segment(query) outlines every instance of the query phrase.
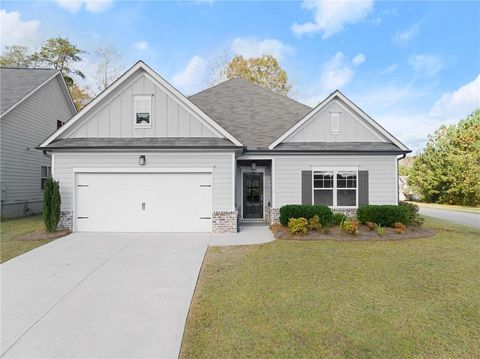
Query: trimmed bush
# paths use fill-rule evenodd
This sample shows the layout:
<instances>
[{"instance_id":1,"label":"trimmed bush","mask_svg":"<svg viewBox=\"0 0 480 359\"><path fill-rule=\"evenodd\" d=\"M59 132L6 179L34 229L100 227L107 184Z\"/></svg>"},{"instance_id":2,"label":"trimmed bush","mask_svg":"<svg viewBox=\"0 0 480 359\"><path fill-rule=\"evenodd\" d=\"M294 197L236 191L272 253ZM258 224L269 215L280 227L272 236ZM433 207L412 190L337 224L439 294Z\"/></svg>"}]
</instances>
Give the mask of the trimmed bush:
<instances>
[{"instance_id":1,"label":"trimmed bush","mask_svg":"<svg viewBox=\"0 0 480 359\"><path fill-rule=\"evenodd\" d=\"M409 221L409 213L408 209L404 206L394 205L366 205L358 208L357 213L357 217L359 221L363 224L368 222L372 222L385 227L394 227L395 223L400 223L408 225Z\"/></svg>"},{"instance_id":2,"label":"trimmed bush","mask_svg":"<svg viewBox=\"0 0 480 359\"><path fill-rule=\"evenodd\" d=\"M290 218L288 222L288 227L291 234L295 234L299 233L306 234L308 233L309 225L307 219L303 218Z\"/></svg>"},{"instance_id":3,"label":"trimmed bush","mask_svg":"<svg viewBox=\"0 0 480 359\"><path fill-rule=\"evenodd\" d=\"M316 215L319 217L319 221L323 228L324 227L329 226L333 221L333 213L328 206L320 205L287 205L280 208L280 222L283 226L287 226L290 218L304 218L308 220L312 218Z\"/></svg>"},{"instance_id":4,"label":"trimmed bush","mask_svg":"<svg viewBox=\"0 0 480 359\"><path fill-rule=\"evenodd\" d=\"M424 222L424 218L420 217L418 205L414 204L415 203L400 202L400 206L405 207L408 211L408 223L405 223L406 225L416 227L420 227L422 226Z\"/></svg>"},{"instance_id":5,"label":"trimmed bush","mask_svg":"<svg viewBox=\"0 0 480 359\"><path fill-rule=\"evenodd\" d=\"M60 211L61 199L59 189L59 184L50 177L46 181L44 187L44 199L43 216L45 227L48 232L53 232L56 230L60 217Z\"/></svg>"},{"instance_id":6,"label":"trimmed bush","mask_svg":"<svg viewBox=\"0 0 480 359\"><path fill-rule=\"evenodd\" d=\"M347 219L347 216L341 213L334 213L333 222L333 224L340 225L342 222L343 221Z\"/></svg>"}]
</instances>

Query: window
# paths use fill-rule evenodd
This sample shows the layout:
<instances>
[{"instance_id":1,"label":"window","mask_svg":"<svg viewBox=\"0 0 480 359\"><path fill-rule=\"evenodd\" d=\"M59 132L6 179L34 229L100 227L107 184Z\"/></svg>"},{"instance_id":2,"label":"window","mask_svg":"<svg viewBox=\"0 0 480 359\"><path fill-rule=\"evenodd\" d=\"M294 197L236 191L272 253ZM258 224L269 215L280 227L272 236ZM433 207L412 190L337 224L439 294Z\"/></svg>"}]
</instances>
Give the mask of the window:
<instances>
[{"instance_id":1,"label":"window","mask_svg":"<svg viewBox=\"0 0 480 359\"><path fill-rule=\"evenodd\" d=\"M151 127L151 101L152 95L135 95L133 103L134 107L134 122L136 128L147 128Z\"/></svg>"},{"instance_id":2,"label":"window","mask_svg":"<svg viewBox=\"0 0 480 359\"><path fill-rule=\"evenodd\" d=\"M45 184L45 183L48 177L51 177L51 167L47 166L41 166L41 188L43 191Z\"/></svg>"},{"instance_id":3,"label":"window","mask_svg":"<svg viewBox=\"0 0 480 359\"><path fill-rule=\"evenodd\" d=\"M313 172L313 201L315 205L320 204L336 207L357 207L357 176L358 174L356 170L321 170Z\"/></svg>"},{"instance_id":4,"label":"window","mask_svg":"<svg viewBox=\"0 0 480 359\"><path fill-rule=\"evenodd\" d=\"M331 122L331 133L334 134L339 134L340 132L340 112L330 112Z\"/></svg>"}]
</instances>

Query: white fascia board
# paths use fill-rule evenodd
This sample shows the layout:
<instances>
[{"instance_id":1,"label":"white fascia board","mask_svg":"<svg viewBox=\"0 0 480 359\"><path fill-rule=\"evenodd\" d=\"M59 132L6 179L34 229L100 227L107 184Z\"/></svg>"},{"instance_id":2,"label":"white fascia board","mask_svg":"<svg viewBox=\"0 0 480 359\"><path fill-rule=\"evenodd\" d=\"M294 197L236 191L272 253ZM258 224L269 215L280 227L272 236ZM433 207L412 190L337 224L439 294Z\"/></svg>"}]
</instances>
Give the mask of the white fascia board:
<instances>
[{"instance_id":1,"label":"white fascia board","mask_svg":"<svg viewBox=\"0 0 480 359\"><path fill-rule=\"evenodd\" d=\"M294 133L327 105L333 98L338 97L348 105L360 116L368 123L379 132L396 145L400 148L405 151L409 150L404 144L397 139L363 111L363 110L356 105L344 95L339 91L337 90L331 94L315 108L309 113L300 121L286 132L268 147L271 151L274 148L292 134Z\"/></svg>"},{"instance_id":2,"label":"white fascia board","mask_svg":"<svg viewBox=\"0 0 480 359\"><path fill-rule=\"evenodd\" d=\"M60 72L56 72L55 74L50 77L34 89L16 103L6 111L2 114L1 114L0 118L5 116L28 98L45 85L50 81L60 74Z\"/></svg>"},{"instance_id":3,"label":"white fascia board","mask_svg":"<svg viewBox=\"0 0 480 359\"><path fill-rule=\"evenodd\" d=\"M39 147L44 147L48 145L76 123L83 115L89 111L116 89L122 84L134 73L138 70L142 69L177 98L193 111L207 123L228 139L238 146L243 146L237 139L230 134L202 111L182 94L171 85L147 65L141 61L139 61L127 71L111 85L101 93L79 112L75 115L63 126L46 139Z\"/></svg>"}]
</instances>

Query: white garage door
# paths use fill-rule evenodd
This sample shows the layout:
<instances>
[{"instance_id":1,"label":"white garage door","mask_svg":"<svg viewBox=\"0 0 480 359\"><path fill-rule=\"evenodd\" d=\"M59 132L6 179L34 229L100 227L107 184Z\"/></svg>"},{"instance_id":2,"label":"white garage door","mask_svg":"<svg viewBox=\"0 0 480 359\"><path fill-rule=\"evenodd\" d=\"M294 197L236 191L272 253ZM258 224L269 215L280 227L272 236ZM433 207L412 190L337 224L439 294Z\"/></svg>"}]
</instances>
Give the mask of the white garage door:
<instances>
[{"instance_id":1,"label":"white garage door","mask_svg":"<svg viewBox=\"0 0 480 359\"><path fill-rule=\"evenodd\" d=\"M212 200L211 173L76 173L76 231L125 232L211 232Z\"/></svg>"}]
</instances>

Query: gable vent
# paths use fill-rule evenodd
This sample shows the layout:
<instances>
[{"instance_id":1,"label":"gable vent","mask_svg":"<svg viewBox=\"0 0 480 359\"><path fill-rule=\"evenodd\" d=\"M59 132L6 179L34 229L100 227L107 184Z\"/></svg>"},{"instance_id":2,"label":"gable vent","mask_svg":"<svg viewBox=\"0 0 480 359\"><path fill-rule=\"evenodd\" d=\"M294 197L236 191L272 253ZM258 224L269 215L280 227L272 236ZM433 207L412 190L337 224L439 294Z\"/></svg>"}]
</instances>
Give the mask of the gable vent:
<instances>
[{"instance_id":1,"label":"gable vent","mask_svg":"<svg viewBox=\"0 0 480 359\"><path fill-rule=\"evenodd\" d=\"M330 112L331 126L331 133L334 134L339 134L340 132L340 112Z\"/></svg>"}]
</instances>

